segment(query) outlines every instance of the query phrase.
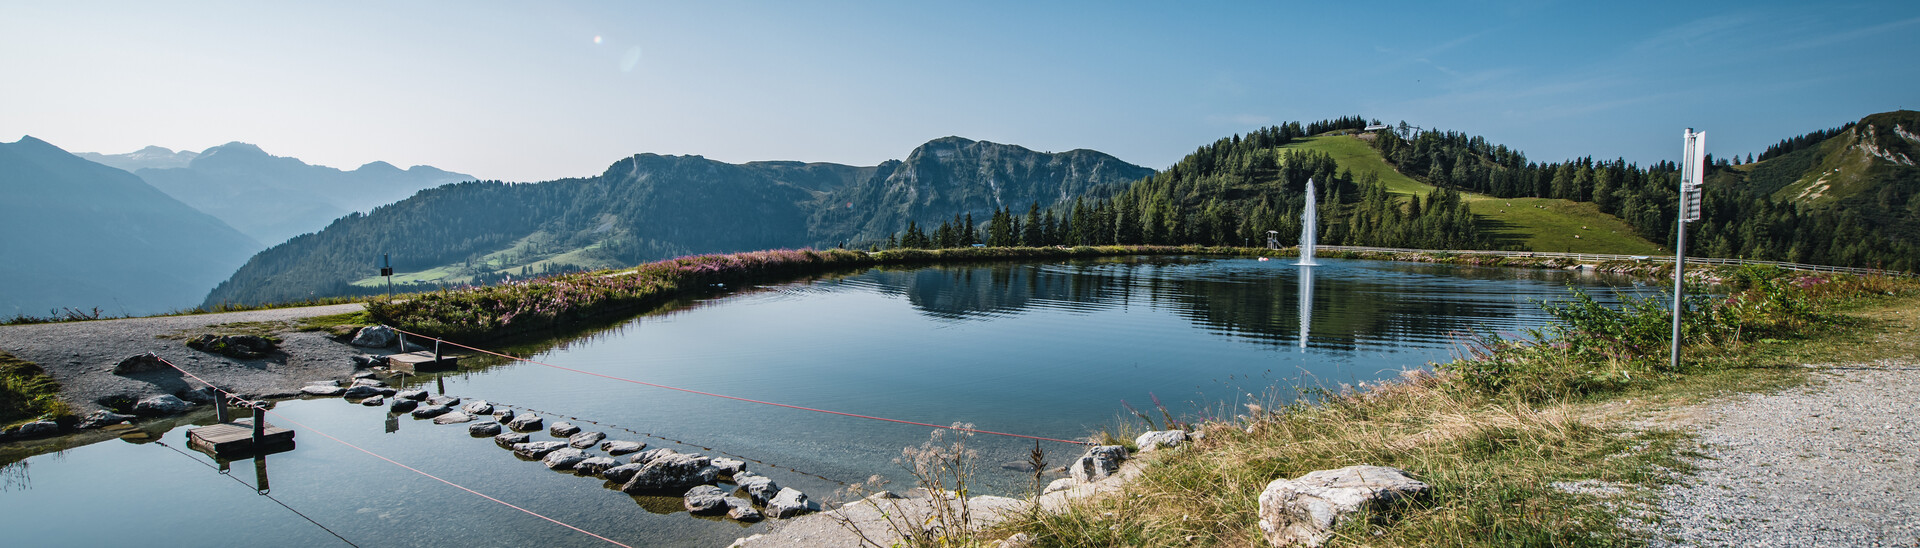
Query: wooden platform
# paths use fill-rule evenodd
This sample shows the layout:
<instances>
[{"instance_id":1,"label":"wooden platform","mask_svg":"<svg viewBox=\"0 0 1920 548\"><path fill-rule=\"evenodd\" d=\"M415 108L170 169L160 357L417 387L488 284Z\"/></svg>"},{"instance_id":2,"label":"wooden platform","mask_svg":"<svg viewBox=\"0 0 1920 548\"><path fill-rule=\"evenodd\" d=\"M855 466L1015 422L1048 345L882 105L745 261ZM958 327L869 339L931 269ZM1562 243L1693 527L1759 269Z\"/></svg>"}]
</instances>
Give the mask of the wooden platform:
<instances>
[{"instance_id":1,"label":"wooden platform","mask_svg":"<svg viewBox=\"0 0 1920 548\"><path fill-rule=\"evenodd\" d=\"M411 374L426 371L448 370L458 368L458 355L442 354L438 360L431 351L416 351L406 353L394 354L386 356L388 367L393 371Z\"/></svg>"},{"instance_id":2,"label":"wooden platform","mask_svg":"<svg viewBox=\"0 0 1920 548\"><path fill-rule=\"evenodd\" d=\"M281 446L292 443L295 433L291 429L276 427L268 424L264 430L262 438L263 447L256 448L253 443L253 428L248 418L234 422L217 424L190 429L188 433L191 447L219 455L226 455L249 452L270 447Z\"/></svg>"}]
</instances>

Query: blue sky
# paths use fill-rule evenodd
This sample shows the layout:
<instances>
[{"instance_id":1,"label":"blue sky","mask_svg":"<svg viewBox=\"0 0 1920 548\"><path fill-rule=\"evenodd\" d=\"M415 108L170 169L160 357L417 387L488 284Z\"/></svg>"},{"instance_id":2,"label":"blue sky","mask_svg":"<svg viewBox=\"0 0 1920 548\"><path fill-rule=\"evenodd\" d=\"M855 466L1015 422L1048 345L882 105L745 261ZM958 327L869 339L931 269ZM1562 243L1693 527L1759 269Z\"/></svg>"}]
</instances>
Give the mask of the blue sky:
<instances>
[{"instance_id":1,"label":"blue sky","mask_svg":"<svg viewBox=\"0 0 1920 548\"><path fill-rule=\"evenodd\" d=\"M427 164L488 178L528 181L597 174L615 160L633 153L696 154L725 161L802 160L870 165L903 156L921 142L950 134L1042 150L1097 149L1148 167L1163 168L1205 142L1273 123L1356 114L1485 136L1543 161L1590 155L1645 163L1678 157L1684 127L1706 130L1715 155L1756 153L1780 139L1894 109L1920 109L1920 2L1251 2L1245 3L1023 2L584 2L555 4L421 1L294 3L8 2L0 6L0 140L30 134L72 151L127 152L150 144L195 151L230 141L254 142L272 153L348 169L378 159L401 165Z\"/></svg>"}]
</instances>

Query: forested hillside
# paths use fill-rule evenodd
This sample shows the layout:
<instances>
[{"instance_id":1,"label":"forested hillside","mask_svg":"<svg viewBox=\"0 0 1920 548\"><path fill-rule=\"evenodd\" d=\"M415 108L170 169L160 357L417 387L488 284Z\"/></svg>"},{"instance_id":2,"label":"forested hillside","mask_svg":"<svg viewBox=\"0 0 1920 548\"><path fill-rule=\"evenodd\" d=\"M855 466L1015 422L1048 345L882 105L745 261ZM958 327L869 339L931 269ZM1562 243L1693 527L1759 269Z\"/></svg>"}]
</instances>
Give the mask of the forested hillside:
<instances>
[{"instance_id":1,"label":"forested hillside","mask_svg":"<svg viewBox=\"0 0 1920 548\"><path fill-rule=\"evenodd\" d=\"M1528 246L1501 233L1531 228L1567 232L1576 241L1589 226L1555 226L1532 209L1554 209L1528 198L1589 205L1591 224L1629 227L1633 242L1665 243L1675 241L1678 165L1664 160L1648 166L1589 158L1547 163L1529 161L1522 152L1453 131L1360 131L1370 124L1358 116L1305 124L1288 123L1222 139L1195 151L1168 170L1137 182L1109 199L1042 208L1030 206L1024 219L1010 206L979 222L960 215L937 226L903 231L892 244L909 247L981 242L991 245L1193 244L1212 245L1258 244L1273 230L1283 246L1297 243L1307 178L1319 182L1321 244L1453 249L1523 249ZM1920 171L1913 162L1920 158L1920 113L1901 111L1870 116L1860 122L1781 141L1755 161L1740 165L1710 157L1703 220L1691 226L1689 255L1903 269L1920 268ZM1379 170L1357 169L1359 157L1343 162L1313 147L1289 150L1295 142L1349 134L1368 143L1393 172L1414 182L1388 185ZM1568 243L1561 251L1619 252ZM1648 243L1624 243L1636 253L1654 249ZM1494 199L1510 200L1502 206L1468 207Z\"/></svg>"},{"instance_id":2,"label":"forested hillside","mask_svg":"<svg viewBox=\"0 0 1920 548\"><path fill-rule=\"evenodd\" d=\"M920 146L905 160L869 167L793 162L724 163L697 156L638 155L615 162L601 176L539 183L466 182L427 190L405 200L342 218L318 233L303 235L258 254L207 297L206 304L253 303L326 296L385 292L385 279L374 277L381 255L391 255L401 289L493 282L545 273L622 266L687 254L871 243L911 223L934 221L957 210L990 212L999 204L1057 201L1083 195L1103 196L1153 171L1089 150L1047 154L1015 146L947 137Z\"/></svg>"}]
</instances>

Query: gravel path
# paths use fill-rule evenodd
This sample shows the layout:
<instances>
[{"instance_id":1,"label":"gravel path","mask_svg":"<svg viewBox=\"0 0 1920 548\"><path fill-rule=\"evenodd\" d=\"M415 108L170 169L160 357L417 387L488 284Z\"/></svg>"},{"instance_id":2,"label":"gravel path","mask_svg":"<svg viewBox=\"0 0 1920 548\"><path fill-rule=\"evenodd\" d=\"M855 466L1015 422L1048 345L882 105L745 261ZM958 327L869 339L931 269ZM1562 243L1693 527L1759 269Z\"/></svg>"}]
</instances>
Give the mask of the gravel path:
<instances>
[{"instance_id":1,"label":"gravel path","mask_svg":"<svg viewBox=\"0 0 1920 548\"><path fill-rule=\"evenodd\" d=\"M19 358L39 364L61 383L63 396L82 414L101 408L97 401L117 394L137 397L202 388L177 372L151 372L124 376L112 374L111 369L124 358L149 351L239 393L257 395L289 394L311 381L347 377L355 370L349 357L366 351L332 340L320 332L283 332L280 353L258 360L236 360L187 348L181 333L213 332L211 326L241 322L278 322L307 317L348 313L363 309L359 303L326 306L276 309L212 314L7 326L0 326L0 348Z\"/></svg>"},{"instance_id":2,"label":"gravel path","mask_svg":"<svg viewBox=\"0 0 1920 548\"><path fill-rule=\"evenodd\" d=\"M1709 405L1690 422L1708 457L1697 462L1701 472L1661 491L1660 506L1667 516L1657 532L1656 546L1920 546L1920 421L1920 363L1887 362L1857 366L1823 368L1814 374L1823 380L1778 394L1754 395Z\"/></svg>"}]
</instances>

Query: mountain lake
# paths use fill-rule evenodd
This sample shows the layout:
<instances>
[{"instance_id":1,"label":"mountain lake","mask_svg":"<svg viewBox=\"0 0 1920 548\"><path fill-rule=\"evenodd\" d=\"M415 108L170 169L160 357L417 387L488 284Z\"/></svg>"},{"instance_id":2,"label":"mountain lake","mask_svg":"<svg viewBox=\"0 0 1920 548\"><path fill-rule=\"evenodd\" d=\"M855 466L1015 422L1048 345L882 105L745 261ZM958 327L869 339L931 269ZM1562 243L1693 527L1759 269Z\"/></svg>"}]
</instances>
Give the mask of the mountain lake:
<instances>
[{"instance_id":1,"label":"mountain lake","mask_svg":"<svg viewBox=\"0 0 1920 548\"><path fill-rule=\"evenodd\" d=\"M1603 303L1623 294L1657 294L1660 283L1574 271L1466 267L1321 258L1319 267L1300 267L1287 260L1138 257L1057 263L1009 263L870 270L725 292L659 312L578 329L566 336L495 348L546 363L616 377L758 400L932 424L971 423L978 429L1077 440L1104 429L1146 429L1126 405L1162 421L1156 402L1182 420L1233 416L1248 402L1287 402L1305 390L1397 378L1402 371L1448 360L1479 333L1517 334L1548 322L1535 301L1566 299L1569 286L1586 288ZM147 427L152 439L106 441L10 463L0 470L0 510L9 544L24 546L186 545L253 546L605 545L601 541L423 477L310 431L300 431L294 450L230 463L226 473L209 456L185 448L187 423L211 424L211 411ZM927 441L933 429L692 394L501 359L468 358L460 371L409 379L403 384L534 413L622 440L747 461L747 468L826 503L845 485L884 475L897 492L914 486L897 459L903 448ZM717 546L768 529L777 519L755 524L687 514L678 496L629 496L598 479L548 470L467 432L466 424L445 425L327 398L278 402L275 412L367 450L547 516L634 546ZM1033 475L1018 469L1035 440L975 434L967 443L980 454L974 493L1031 495ZM1064 466L1082 451L1076 446L1043 440L1049 468ZM532 439L554 440L543 428Z\"/></svg>"}]
</instances>

